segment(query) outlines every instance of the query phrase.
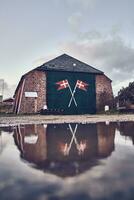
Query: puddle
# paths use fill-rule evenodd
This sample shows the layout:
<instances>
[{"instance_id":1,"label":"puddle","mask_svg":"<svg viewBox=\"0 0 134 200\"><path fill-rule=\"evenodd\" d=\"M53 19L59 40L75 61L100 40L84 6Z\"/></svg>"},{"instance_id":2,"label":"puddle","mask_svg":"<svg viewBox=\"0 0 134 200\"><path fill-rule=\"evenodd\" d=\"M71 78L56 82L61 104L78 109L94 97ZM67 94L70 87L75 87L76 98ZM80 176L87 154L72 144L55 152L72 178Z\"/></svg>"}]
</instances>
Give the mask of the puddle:
<instances>
[{"instance_id":1,"label":"puddle","mask_svg":"<svg viewBox=\"0 0 134 200\"><path fill-rule=\"evenodd\" d=\"M47 199L76 199L80 200L89 199L97 200L112 199L133 199L134 193L134 122L120 122L116 123L112 122L111 123L79 124L62 124L22 125L11 127L0 128L0 200L14 199L37 199L42 200Z\"/></svg>"}]
</instances>

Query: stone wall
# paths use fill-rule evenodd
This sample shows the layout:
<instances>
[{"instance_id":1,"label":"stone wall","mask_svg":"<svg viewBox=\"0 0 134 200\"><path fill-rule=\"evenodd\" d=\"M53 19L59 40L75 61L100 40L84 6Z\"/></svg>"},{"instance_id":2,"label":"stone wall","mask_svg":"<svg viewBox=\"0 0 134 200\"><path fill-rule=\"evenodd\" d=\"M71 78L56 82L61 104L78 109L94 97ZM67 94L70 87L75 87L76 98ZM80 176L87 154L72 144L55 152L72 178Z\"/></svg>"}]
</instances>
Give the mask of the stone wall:
<instances>
[{"instance_id":1,"label":"stone wall","mask_svg":"<svg viewBox=\"0 0 134 200\"><path fill-rule=\"evenodd\" d=\"M44 72L40 72L40 71L33 70L24 76L23 80L22 80L18 90L15 96L15 98L17 102L17 109L14 109L18 111L17 113L36 113L42 109L45 104L46 106L46 76ZM33 97L25 97L25 92L37 92L38 97L37 98Z\"/></svg>"},{"instance_id":2,"label":"stone wall","mask_svg":"<svg viewBox=\"0 0 134 200\"><path fill-rule=\"evenodd\" d=\"M113 105L113 95L112 86L112 82L107 76L103 75L96 75L96 107L97 111L101 111L101 110L105 111L104 110L105 105L109 105L110 109Z\"/></svg>"}]
</instances>

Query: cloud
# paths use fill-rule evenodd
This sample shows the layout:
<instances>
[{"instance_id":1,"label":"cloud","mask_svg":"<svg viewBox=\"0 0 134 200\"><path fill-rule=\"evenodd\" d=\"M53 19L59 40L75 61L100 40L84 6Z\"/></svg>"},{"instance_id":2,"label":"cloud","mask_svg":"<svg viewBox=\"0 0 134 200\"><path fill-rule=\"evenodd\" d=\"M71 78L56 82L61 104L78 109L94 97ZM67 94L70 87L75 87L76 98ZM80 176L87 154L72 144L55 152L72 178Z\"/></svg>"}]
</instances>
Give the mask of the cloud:
<instances>
[{"instance_id":1,"label":"cloud","mask_svg":"<svg viewBox=\"0 0 134 200\"><path fill-rule=\"evenodd\" d=\"M89 9L90 8L94 5L97 0L66 0L67 3L71 6L75 8L85 9Z\"/></svg>"},{"instance_id":2,"label":"cloud","mask_svg":"<svg viewBox=\"0 0 134 200\"><path fill-rule=\"evenodd\" d=\"M83 33L79 33L78 39L76 41L72 41L64 43L61 48L69 54L79 59L88 63L88 64L93 66L105 72L106 75L110 77L113 81L113 85L116 89L115 94L119 90L118 85L122 87L126 82L128 85L128 82L134 80L134 48L126 42L124 40L118 33L118 31L113 31L103 34L97 31L91 31Z\"/></svg>"},{"instance_id":3,"label":"cloud","mask_svg":"<svg viewBox=\"0 0 134 200\"><path fill-rule=\"evenodd\" d=\"M71 27L73 31L78 31L81 23L82 21L82 14L79 12L77 12L73 14L68 18L68 22Z\"/></svg>"},{"instance_id":4,"label":"cloud","mask_svg":"<svg viewBox=\"0 0 134 200\"><path fill-rule=\"evenodd\" d=\"M127 43L121 35L121 25L115 25L108 31L102 32L95 30L85 32L81 32L79 29L79 23L81 19L81 13L77 12L69 18L69 22L74 28L76 34L76 38L72 41L68 41L59 45L56 54L51 55L47 55L33 62L33 65L36 67L57 56L63 53L66 53L77 58L102 71L111 79L113 80L113 87L115 96L121 88L127 86L130 82L134 81L134 49L131 45Z\"/></svg>"},{"instance_id":5,"label":"cloud","mask_svg":"<svg viewBox=\"0 0 134 200\"><path fill-rule=\"evenodd\" d=\"M70 26L73 31L80 32L81 29L84 23L85 19L85 13L90 11L96 4L96 1L98 0L66 0L67 4L72 8L70 9L74 11L73 12L68 18L68 22Z\"/></svg>"}]
</instances>

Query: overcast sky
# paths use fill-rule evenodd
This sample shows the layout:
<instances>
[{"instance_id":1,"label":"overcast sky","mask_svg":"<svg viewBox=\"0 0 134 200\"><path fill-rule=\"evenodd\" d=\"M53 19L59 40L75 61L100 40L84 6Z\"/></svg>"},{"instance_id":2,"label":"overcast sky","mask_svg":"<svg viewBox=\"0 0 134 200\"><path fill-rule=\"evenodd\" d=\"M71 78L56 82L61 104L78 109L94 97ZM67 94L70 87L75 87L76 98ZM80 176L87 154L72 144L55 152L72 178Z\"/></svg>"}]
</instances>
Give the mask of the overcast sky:
<instances>
[{"instance_id":1,"label":"overcast sky","mask_svg":"<svg viewBox=\"0 0 134 200\"><path fill-rule=\"evenodd\" d=\"M99 69L105 72L105 74L113 80L113 86L115 93L123 86L126 86L129 82L134 80L134 4L134 0L0 0L0 79L4 79L6 83L5 97L11 96L21 76L30 70L48 60L63 53L66 53Z\"/></svg>"}]
</instances>

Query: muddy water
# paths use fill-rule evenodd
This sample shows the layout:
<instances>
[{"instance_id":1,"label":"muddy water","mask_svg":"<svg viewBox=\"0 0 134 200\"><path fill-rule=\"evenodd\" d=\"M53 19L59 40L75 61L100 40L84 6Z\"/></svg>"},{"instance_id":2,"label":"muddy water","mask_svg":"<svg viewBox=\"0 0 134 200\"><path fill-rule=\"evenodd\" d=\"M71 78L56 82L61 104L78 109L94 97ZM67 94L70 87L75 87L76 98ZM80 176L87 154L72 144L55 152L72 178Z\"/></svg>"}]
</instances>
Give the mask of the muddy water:
<instances>
[{"instance_id":1,"label":"muddy water","mask_svg":"<svg viewBox=\"0 0 134 200\"><path fill-rule=\"evenodd\" d=\"M85 124L56 124L28 125L0 128L0 200L17 199L15 200L24 199L51 200L63 199L86 200L90 199L97 200L116 199L120 200L129 199L134 199L134 122L122 122L118 123L107 123Z\"/></svg>"}]
</instances>

